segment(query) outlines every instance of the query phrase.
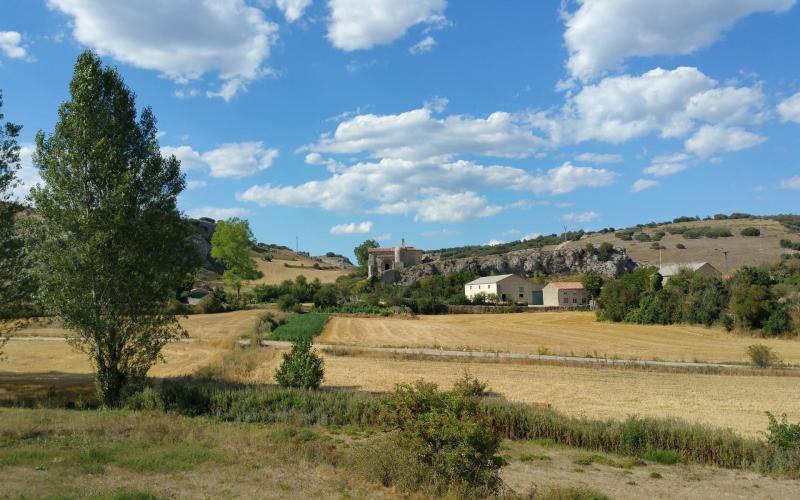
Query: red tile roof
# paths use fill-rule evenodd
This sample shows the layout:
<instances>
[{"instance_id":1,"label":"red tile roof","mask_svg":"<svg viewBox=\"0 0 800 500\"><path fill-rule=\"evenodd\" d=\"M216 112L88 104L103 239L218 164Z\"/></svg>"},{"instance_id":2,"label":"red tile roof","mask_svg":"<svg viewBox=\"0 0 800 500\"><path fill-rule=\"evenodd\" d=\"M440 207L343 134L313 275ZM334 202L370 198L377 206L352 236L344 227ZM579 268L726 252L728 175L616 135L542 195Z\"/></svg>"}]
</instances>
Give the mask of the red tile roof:
<instances>
[{"instance_id":1,"label":"red tile roof","mask_svg":"<svg viewBox=\"0 0 800 500\"><path fill-rule=\"evenodd\" d=\"M558 289L582 289L584 288L582 284L578 282L551 282L546 286L551 286Z\"/></svg>"}]
</instances>

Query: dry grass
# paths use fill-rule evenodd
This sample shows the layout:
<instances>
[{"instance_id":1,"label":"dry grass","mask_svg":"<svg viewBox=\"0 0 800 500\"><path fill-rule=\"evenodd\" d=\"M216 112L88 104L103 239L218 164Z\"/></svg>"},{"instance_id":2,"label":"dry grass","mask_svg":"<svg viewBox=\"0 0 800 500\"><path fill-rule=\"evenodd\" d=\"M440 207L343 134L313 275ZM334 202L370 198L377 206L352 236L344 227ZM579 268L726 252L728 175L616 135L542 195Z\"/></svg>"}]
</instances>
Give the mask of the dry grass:
<instances>
[{"instance_id":1,"label":"dry grass","mask_svg":"<svg viewBox=\"0 0 800 500\"><path fill-rule=\"evenodd\" d=\"M313 267L316 261L294 254L292 258L286 254L287 259L275 258L270 262L263 260L261 254L253 252L253 259L258 269L264 274L263 278L247 282L243 287L243 291L250 290L257 285L266 284L276 285L286 280L295 280L298 276L303 275L310 281L318 279L323 283L333 283L341 276L346 275L353 271L340 269L317 269ZM208 282L214 286L225 286L220 278Z\"/></svg>"},{"instance_id":2,"label":"dry grass","mask_svg":"<svg viewBox=\"0 0 800 500\"><path fill-rule=\"evenodd\" d=\"M743 362L747 361L746 348L755 342L753 338L727 333L720 329L686 325L641 325L597 322L592 312L555 312L506 314L421 316L417 319L336 317L331 319L318 342L322 343L359 346L425 347L532 353L544 353L582 356L587 355L625 359L724 362ZM800 364L800 340L757 339L775 350L785 363Z\"/></svg>"},{"instance_id":3,"label":"dry grass","mask_svg":"<svg viewBox=\"0 0 800 500\"><path fill-rule=\"evenodd\" d=\"M722 272L725 273L725 257L721 250L728 250L728 270L732 271L746 265L758 265L764 262L777 262L784 251L779 244L780 239L785 238L797 240L797 234L791 232L777 221L765 220L735 219L737 220L701 221L674 224L677 226L693 227L706 226L731 229L732 237L715 239L703 238L691 240L683 238L681 234L671 235L667 233L660 243L667 248L662 251L663 263L705 261L709 262ZM567 242L565 246L583 248L588 242L598 246L604 242L609 242L618 247L626 248L629 256L641 265L659 265L659 251L650 248L652 242L624 241L615 237L613 233L586 236L578 242ZM761 229L761 237L744 237L739 234L742 229L751 226ZM660 226L656 228L641 228L645 232L652 234L669 226ZM675 249L678 242L687 246L684 250Z\"/></svg>"}]
</instances>

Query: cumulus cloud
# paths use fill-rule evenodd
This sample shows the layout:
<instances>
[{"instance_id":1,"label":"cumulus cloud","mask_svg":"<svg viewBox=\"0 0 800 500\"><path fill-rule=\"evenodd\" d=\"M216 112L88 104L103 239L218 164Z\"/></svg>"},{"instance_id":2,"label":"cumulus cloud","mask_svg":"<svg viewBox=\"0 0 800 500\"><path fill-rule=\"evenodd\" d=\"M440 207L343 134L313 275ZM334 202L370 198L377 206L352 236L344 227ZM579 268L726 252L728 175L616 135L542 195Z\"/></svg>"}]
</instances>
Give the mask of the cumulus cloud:
<instances>
[{"instance_id":1,"label":"cumulus cloud","mask_svg":"<svg viewBox=\"0 0 800 500\"><path fill-rule=\"evenodd\" d=\"M792 96L782 101L778 106L778 112L782 121L786 122L790 121L800 123L800 91Z\"/></svg>"},{"instance_id":2,"label":"cumulus cloud","mask_svg":"<svg viewBox=\"0 0 800 500\"><path fill-rule=\"evenodd\" d=\"M637 193L635 192L640 192L660 185L660 181L649 179L638 179L631 185L631 191Z\"/></svg>"},{"instance_id":3,"label":"cumulus cloud","mask_svg":"<svg viewBox=\"0 0 800 500\"><path fill-rule=\"evenodd\" d=\"M795 4L795 0L647 0L579 0L578 10L563 13L566 26L564 36L569 55L566 66L572 77L585 81L600 76L607 71L616 69L629 57L640 56L688 54L712 44L740 18L759 12L785 12Z\"/></svg>"},{"instance_id":4,"label":"cumulus cloud","mask_svg":"<svg viewBox=\"0 0 800 500\"><path fill-rule=\"evenodd\" d=\"M555 116L536 114L530 120L538 127L549 131L553 141L558 143L597 140L613 143L618 143L655 133L664 138L677 138L686 136L700 123L748 124L761 122L768 115L764 110L764 97L760 87L720 87L717 82L693 67L679 67L672 70L657 68L638 76L624 75L605 78L596 84L584 86L578 93L568 98L560 113Z\"/></svg>"},{"instance_id":5,"label":"cumulus cloud","mask_svg":"<svg viewBox=\"0 0 800 500\"><path fill-rule=\"evenodd\" d=\"M223 208L217 207L201 207L199 208L191 209L187 212L190 218L195 218L208 217L217 220L222 220L229 219L233 217L242 217L250 214L250 211L244 208L236 207Z\"/></svg>"},{"instance_id":6,"label":"cumulus cloud","mask_svg":"<svg viewBox=\"0 0 800 500\"><path fill-rule=\"evenodd\" d=\"M642 170L646 174L661 177L673 175L689 168L690 164L691 156L685 153L677 153L669 155L661 155L652 158L650 166Z\"/></svg>"},{"instance_id":7,"label":"cumulus cloud","mask_svg":"<svg viewBox=\"0 0 800 500\"><path fill-rule=\"evenodd\" d=\"M13 31L0 31L0 53L4 54L6 57L14 59L30 59L26 48L22 43L22 36L19 32Z\"/></svg>"},{"instance_id":8,"label":"cumulus cloud","mask_svg":"<svg viewBox=\"0 0 800 500\"><path fill-rule=\"evenodd\" d=\"M425 107L393 115L363 114L339 123L333 135L323 135L318 142L305 148L318 153L349 154L365 152L372 157L409 159L413 160L435 157L451 157L455 155L471 154L500 157L526 157L545 145L546 141L534 135L522 118L505 112L495 112L484 118L477 118L461 115L452 115L441 119L433 117L430 108ZM443 101L438 100L432 103L433 109L443 109Z\"/></svg>"},{"instance_id":9,"label":"cumulus cloud","mask_svg":"<svg viewBox=\"0 0 800 500\"><path fill-rule=\"evenodd\" d=\"M491 188L539 194L564 194L580 188L605 186L613 182L617 174L605 169L573 166L570 162L543 172L530 172L519 168L495 165L487 166L463 160L446 163L430 160L418 161L384 158L376 162L363 162L350 166L326 179L310 181L296 186L255 185L237 196L240 200L254 202L264 205L316 206L333 211L371 211L400 214L414 213L418 220L437 220L460 221L468 218L494 215L505 208L491 203L476 192Z\"/></svg>"},{"instance_id":10,"label":"cumulus cloud","mask_svg":"<svg viewBox=\"0 0 800 500\"><path fill-rule=\"evenodd\" d=\"M793 177L786 179L780 181L779 186L781 189L800 190L800 176L793 176Z\"/></svg>"},{"instance_id":11,"label":"cumulus cloud","mask_svg":"<svg viewBox=\"0 0 800 500\"><path fill-rule=\"evenodd\" d=\"M186 185L187 189L199 189L207 186L207 182L206 181L198 180L187 180Z\"/></svg>"},{"instance_id":12,"label":"cumulus cloud","mask_svg":"<svg viewBox=\"0 0 800 500\"><path fill-rule=\"evenodd\" d=\"M435 39L431 36L427 36L411 47L410 46L409 52L413 55L418 55L430 52L435 47L436 43Z\"/></svg>"},{"instance_id":13,"label":"cumulus cloud","mask_svg":"<svg viewBox=\"0 0 800 500\"><path fill-rule=\"evenodd\" d=\"M618 154L609 154L587 153L583 153L576 156L575 159L576 161L583 162L600 164L607 163L617 163L622 161L622 156Z\"/></svg>"},{"instance_id":14,"label":"cumulus cloud","mask_svg":"<svg viewBox=\"0 0 800 500\"><path fill-rule=\"evenodd\" d=\"M363 0L328 0L330 15L327 37L336 48L347 51L370 48L376 45L388 44L404 35L409 28L418 24L438 25L446 21L444 16L447 0L406 0L399 2L392 0L371 0L367 6Z\"/></svg>"},{"instance_id":15,"label":"cumulus cloud","mask_svg":"<svg viewBox=\"0 0 800 500\"><path fill-rule=\"evenodd\" d=\"M483 245L486 246L495 246L500 245L505 243L505 241L497 239L492 239L490 240Z\"/></svg>"},{"instance_id":16,"label":"cumulus cloud","mask_svg":"<svg viewBox=\"0 0 800 500\"><path fill-rule=\"evenodd\" d=\"M730 152L737 151L753 147L767 140L763 137L747 131L739 127L728 127L717 125L705 125L699 129L696 133L685 142L685 146L686 150L701 157L707 157L720 152Z\"/></svg>"},{"instance_id":17,"label":"cumulus cloud","mask_svg":"<svg viewBox=\"0 0 800 500\"><path fill-rule=\"evenodd\" d=\"M373 222L369 221L365 221L363 222L354 222L346 224L342 224L336 225L330 228L329 233L332 235L364 234L371 232L373 227Z\"/></svg>"},{"instance_id":18,"label":"cumulus cloud","mask_svg":"<svg viewBox=\"0 0 800 500\"><path fill-rule=\"evenodd\" d=\"M276 5L283 13L286 19L289 23L293 23L302 17L303 13L307 7L311 4L311 0L275 0Z\"/></svg>"},{"instance_id":19,"label":"cumulus cloud","mask_svg":"<svg viewBox=\"0 0 800 500\"><path fill-rule=\"evenodd\" d=\"M599 213L592 211L588 211L580 213L571 212L563 215L561 218L562 221L570 223L586 223L591 222L597 219L600 215Z\"/></svg>"},{"instance_id":20,"label":"cumulus cloud","mask_svg":"<svg viewBox=\"0 0 800 500\"><path fill-rule=\"evenodd\" d=\"M215 73L220 81L219 89L208 94L228 100L251 82L268 74L263 64L277 38L277 25L267 20L260 9L250 6L243 0L230 0L223 2L212 0L173 0L166 2L159 0L140 0L136 2L110 2L103 0L48 0L48 6L71 17L74 37L77 41L117 60L140 68L157 71L175 82L183 84L199 79L208 73Z\"/></svg>"},{"instance_id":21,"label":"cumulus cloud","mask_svg":"<svg viewBox=\"0 0 800 500\"><path fill-rule=\"evenodd\" d=\"M211 177L246 177L257 173L270 167L279 154L278 150L273 148L265 148L262 141L227 143L206 152L200 153L189 146L181 146L175 147L165 146L160 149L163 155L173 155L180 161L184 170L209 170Z\"/></svg>"}]
</instances>

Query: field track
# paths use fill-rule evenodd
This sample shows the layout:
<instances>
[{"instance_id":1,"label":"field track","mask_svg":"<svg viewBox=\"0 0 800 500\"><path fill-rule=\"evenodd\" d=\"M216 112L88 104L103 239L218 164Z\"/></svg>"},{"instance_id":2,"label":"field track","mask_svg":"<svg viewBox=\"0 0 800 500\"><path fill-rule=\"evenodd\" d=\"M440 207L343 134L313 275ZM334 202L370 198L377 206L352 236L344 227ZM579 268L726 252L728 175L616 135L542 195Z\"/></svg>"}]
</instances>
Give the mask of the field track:
<instances>
[{"instance_id":1,"label":"field track","mask_svg":"<svg viewBox=\"0 0 800 500\"><path fill-rule=\"evenodd\" d=\"M785 363L800 364L800 340L762 339L727 333L720 329L689 325L640 325L598 322L592 312L553 312L549 313L481 314L421 316L416 319L333 317L318 340L319 343L373 347L402 347L489 351L600 357L627 359L723 363L740 363L746 361L746 347L752 344L761 343L771 346Z\"/></svg>"}]
</instances>

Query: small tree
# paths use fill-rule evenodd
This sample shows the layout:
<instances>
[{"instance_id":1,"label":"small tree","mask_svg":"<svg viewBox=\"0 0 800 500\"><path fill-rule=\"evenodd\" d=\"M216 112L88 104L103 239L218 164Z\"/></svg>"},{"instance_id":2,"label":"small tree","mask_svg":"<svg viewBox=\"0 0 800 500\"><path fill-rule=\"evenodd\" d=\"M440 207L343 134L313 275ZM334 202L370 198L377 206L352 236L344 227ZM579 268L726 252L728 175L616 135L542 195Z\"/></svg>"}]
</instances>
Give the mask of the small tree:
<instances>
[{"instance_id":1,"label":"small tree","mask_svg":"<svg viewBox=\"0 0 800 500\"><path fill-rule=\"evenodd\" d=\"M225 283L234 288L237 295L237 302L241 299L241 286L246 281L260 278L264 275L256 268L250 253L255 243L253 235L247 220L234 217L226 221L225 220L218 222L211 241L212 247L211 256L222 261L227 266L222 276Z\"/></svg>"},{"instance_id":2,"label":"small tree","mask_svg":"<svg viewBox=\"0 0 800 500\"><path fill-rule=\"evenodd\" d=\"M588 271L582 276L581 281L582 286L589 292L592 299L593 300L599 296L604 282L602 275L601 275L595 271Z\"/></svg>"},{"instance_id":3,"label":"small tree","mask_svg":"<svg viewBox=\"0 0 800 500\"><path fill-rule=\"evenodd\" d=\"M779 358L775 352L768 346L761 344L755 344L749 346L747 349L747 353L753 365L759 368L767 368L779 362Z\"/></svg>"},{"instance_id":4,"label":"small tree","mask_svg":"<svg viewBox=\"0 0 800 500\"><path fill-rule=\"evenodd\" d=\"M303 339L294 343L290 352L283 354L283 360L279 369L276 373L275 378L279 385L283 387L299 388L304 389L318 389L322 382L324 377L324 360L311 350L311 339Z\"/></svg>"},{"instance_id":5,"label":"small tree","mask_svg":"<svg viewBox=\"0 0 800 500\"><path fill-rule=\"evenodd\" d=\"M103 68L100 59L88 50L79 56L70 86L70 100L61 105L53 134L38 133L34 163L38 166L43 183L30 191L38 216L29 219L26 245L30 252L41 300L48 312L62 318L70 345L87 353L95 370L98 396L108 406L117 406L125 392L139 383L153 364L161 358L161 349L168 343L186 334L175 318L164 306L198 264L197 253L188 238L193 231L177 210L177 197L186 184L177 159L160 156L155 116L146 107L138 118L134 95L114 68Z\"/></svg>"},{"instance_id":6,"label":"small tree","mask_svg":"<svg viewBox=\"0 0 800 500\"><path fill-rule=\"evenodd\" d=\"M354 253L356 257L359 270L362 274L366 274L367 272L368 257L370 248L375 248L379 247L378 242L370 238L354 248Z\"/></svg>"}]
</instances>

